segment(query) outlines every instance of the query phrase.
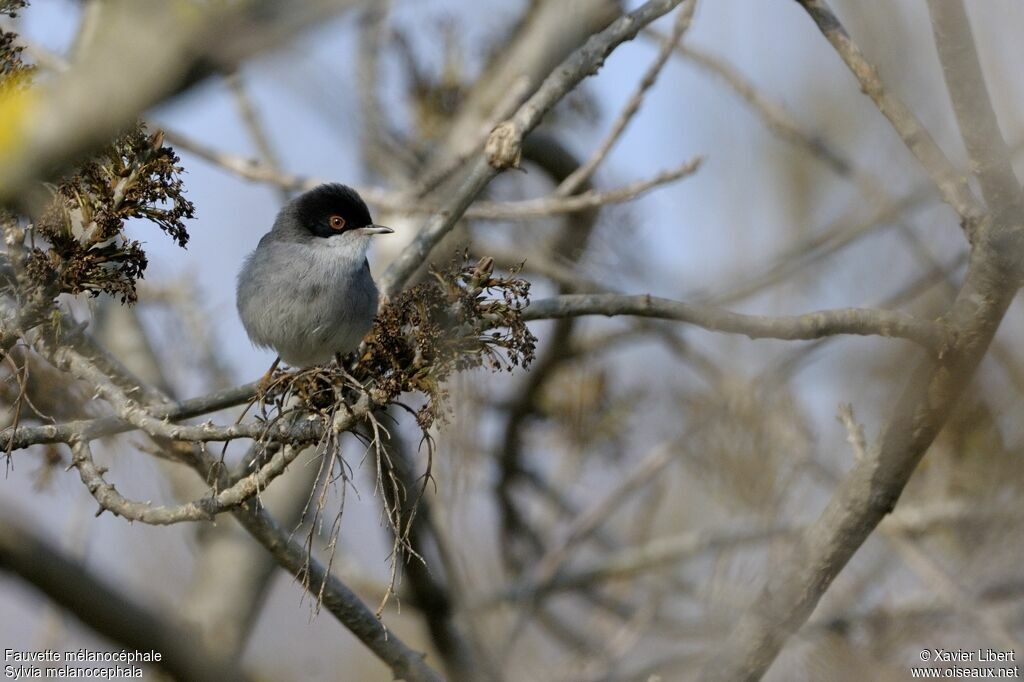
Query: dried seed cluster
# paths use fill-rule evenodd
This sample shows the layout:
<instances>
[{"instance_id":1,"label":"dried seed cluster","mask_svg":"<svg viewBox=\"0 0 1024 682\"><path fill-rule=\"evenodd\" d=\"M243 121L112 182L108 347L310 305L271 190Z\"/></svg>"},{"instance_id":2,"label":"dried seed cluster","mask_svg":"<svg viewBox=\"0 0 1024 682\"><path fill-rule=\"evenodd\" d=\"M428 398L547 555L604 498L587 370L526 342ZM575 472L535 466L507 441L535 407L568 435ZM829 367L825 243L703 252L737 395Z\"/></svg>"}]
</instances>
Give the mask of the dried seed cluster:
<instances>
[{"instance_id":1,"label":"dried seed cluster","mask_svg":"<svg viewBox=\"0 0 1024 682\"><path fill-rule=\"evenodd\" d=\"M431 268L429 279L400 293L378 316L368 337L358 367L375 388L374 401L389 402L406 392L420 392L428 399L417 415L420 425L427 429L437 418L443 418L447 392L442 383L453 373L484 366L494 372L528 366L534 356L536 340L521 317L521 311L529 302L529 282L521 278L494 276L492 259L486 258L473 265L466 265L464 255L442 270Z\"/></svg>"},{"instance_id":2,"label":"dried seed cluster","mask_svg":"<svg viewBox=\"0 0 1024 682\"><path fill-rule=\"evenodd\" d=\"M56 185L51 202L34 219L30 232L32 248L25 266L32 282L46 294L87 292L95 296L102 292L119 297L123 303L136 301L136 282L143 275L148 263L140 243L126 237L124 230L126 221L134 218L153 222L184 248L189 237L183 221L194 217L194 207L185 197L180 177L183 171L173 150L164 146L161 131L148 137L142 125L138 123ZM22 62L22 47L15 44L17 35L0 29L0 98L15 97L30 84L34 68ZM22 0L0 0L0 13L12 16L27 3ZM15 217L5 211L0 217L11 222Z\"/></svg>"},{"instance_id":3,"label":"dried seed cluster","mask_svg":"<svg viewBox=\"0 0 1024 682\"><path fill-rule=\"evenodd\" d=\"M35 223L34 235L45 239L48 248L34 247L27 267L33 280L44 286L55 286L59 292L75 294L86 292L94 296L102 292L119 297L124 304L136 302L136 281L142 277L148 263L140 243L127 237L124 231L126 221L135 217L154 223L184 248L189 237L183 221L194 217L194 206L184 196L179 159L172 149L163 145L163 133L148 135L141 124L119 138L58 185L52 201Z\"/></svg>"},{"instance_id":4,"label":"dried seed cluster","mask_svg":"<svg viewBox=\"0 0 1024 682\"><path fill-rule=\"evenodd\" d=\"M23 47L14 44L17 37L15 33L0 29L0 97L7 97L13 90L25 87L34 68L21 61ZM17 16L16 12L27 4L24 0L0 0L0 15L6 15L13 18Z\"/></svg>"},{"instance_id":5,"label":"dried seed cluster","mask_svg":"<svg viewBox=\"0 0 1024 682\"><path fill-rule=\"evenodd\" d=\"M493 274L493 259L485 258L474 264L468 264L464 253L443 269L432 268L426 280L402 292L381 309L361 349L361 354L346 361L347 372L337 367L313 368L273 381L266 398L282 404L287 396L298 396L308 411L324 413L344 400L345 385L368 393L374 406L381 407L396 402L401 395L414 392L427 399L417 413L417 421L423 430L446 417L445 401L449 394L443 383L454 373L484 367L496 372L528 367L534 356L536 341L520 315L529 302L529 282L514 275L502 276Z\"/></svg>"}]
</instances>

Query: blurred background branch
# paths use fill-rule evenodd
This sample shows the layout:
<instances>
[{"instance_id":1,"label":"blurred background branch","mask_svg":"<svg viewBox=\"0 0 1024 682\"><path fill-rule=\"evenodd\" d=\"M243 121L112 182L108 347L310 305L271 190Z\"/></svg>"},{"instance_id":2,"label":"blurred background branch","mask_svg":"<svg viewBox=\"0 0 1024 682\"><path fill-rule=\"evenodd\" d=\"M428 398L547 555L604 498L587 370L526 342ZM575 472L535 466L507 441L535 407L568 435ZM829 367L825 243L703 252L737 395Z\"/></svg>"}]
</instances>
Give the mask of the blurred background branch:
<instances>
[{"instance_id":1,"label":"blurred background branch","mask_svg":"<svg viewBox=\"0 0 1024 682\"><path fill-rule=\"evenodd\" d=\"M6 456L0 566L20 579L0 588L0 639L18 648L159 648L166 658L157 674L179 679L438 679L469 680L902 679L922 648L1015 650L1024 634L1024 592L1019 573L1023 363L1017 338L1023 203L1018 175L1024 105L1012 38L1024 24L1019 2L939 0L876 7L870 2L526 0L504 3L302 0L295 3L101 0L7 3L0 29L0 351L0 447ZM376 246L371 265L386 294L379 330L351 365L259 377L271 359L250 347L233 311L237 268L286 200L327 180L351 183L395 234ZM400 382L377 354L415 340ZM453 345L460 349L441 372L435 354Z\"/></svg>"}]
</instances>

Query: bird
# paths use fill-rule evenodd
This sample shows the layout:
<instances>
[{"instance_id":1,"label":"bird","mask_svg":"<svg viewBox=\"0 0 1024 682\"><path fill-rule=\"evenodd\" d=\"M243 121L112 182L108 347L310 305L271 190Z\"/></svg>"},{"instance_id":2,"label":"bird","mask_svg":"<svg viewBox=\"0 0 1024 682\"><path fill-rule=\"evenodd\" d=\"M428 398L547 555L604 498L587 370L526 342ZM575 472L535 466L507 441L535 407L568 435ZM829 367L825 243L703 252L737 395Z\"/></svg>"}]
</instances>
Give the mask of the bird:
<instances>
[{"instance_id":1,"label":"bird","mask_svg":"<svg viewBox=\"0 0 1024 682\"><path fill-rule=\"evenodd\" d=\"M262 237L256 248L245 260L237 280L237 309L246 332L255 346L276 350L278 357L265 376L270 376L280 361L299 369L325 364L356 348L370 328L378 310L379 296L366 256L371 236L392 233L393 229L373 223L368 206L353 188L339 183L326 183L318 186L294 198L282 207L270 231Z\"/></svg>"}]
</instances>

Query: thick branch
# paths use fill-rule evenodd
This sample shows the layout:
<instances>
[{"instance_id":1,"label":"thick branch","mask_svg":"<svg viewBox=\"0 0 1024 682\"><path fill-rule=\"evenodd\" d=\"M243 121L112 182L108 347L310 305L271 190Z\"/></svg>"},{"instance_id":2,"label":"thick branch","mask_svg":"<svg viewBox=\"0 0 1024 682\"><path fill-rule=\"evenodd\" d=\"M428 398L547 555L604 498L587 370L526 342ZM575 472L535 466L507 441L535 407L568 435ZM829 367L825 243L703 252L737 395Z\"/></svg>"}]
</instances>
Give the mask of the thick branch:
<instances>
[{"instance_id":1,"label":"thick branch","mask_svg":"<svg viewBox=\"0 0 1024 682\"><path fill-rule=\"evenodd\" d=\"M100 634L126 646L141 650L154 649L162 654L162 660L156 664L177 679L216 682L224 680L245 680L249 677L232 662L213 657L185 627L133 601L87 569L14 522L8 510L0 515L0 568L18 575L65 609L80 621Z\"/></svg>"},{"instance_id":2,"label":"thick branch","mask_svg":"<svg viewBox=\"0 0 1024 682\"><path fill-rule=\"evenodd\" d=\"M928 6L932 19L935 41L961 134L969 155L972 169L977 176L984 197L991 211L1008 210L1016 213L1016 220L1024 219L1021 195L1021 185L1014 172L1011 160L1011 152L1002 135L988 92L963 2L959 0L928 0Z\"/></svg>"},{"instance_id":3,"label":"thick branch","mask_svg":"<svg viewBox=\"0 0 1024 682\"><path fill-rule=\"evenodd\" d=\"M879 443L843 479L820 517L807 529L783 563L768 576L767 584L723 646L722 653L704 672L708 680L758 680L776 658L787 638L803 624L833 580L882 519L893 509L914 469L938 433L984 354L1017 289L1009 275L1008 253L995 252L983 241L984 248L976 247L965 282L948 317L957 332L955 344L940 358L928 357L913 372L905 389L895 400ZM978 236L987 237L983 228Z\"/></svg>"},{"instance_id":4,"label":"thick branch","mask_svg":"<svg viewBox=\"0 0 1024 682\"><path fill-rule=\"evenodd\" d=\"M189 11L178 3L102 3L111 9L95 38L73 66L51 83L21 92L13 88L0 101L0 119L9 130L11 143L0 146L0 201L31 205L34 195L25 191L31 184L107 142L145 110L191 86L214 71L232 71L243 59L278 45L306 27L352 5L356 0L305 0L281 5L251 0Z\"/></svg>"},{"instance_id":5,"label":"thick branch","mask_svg":"<svg viewBox=\"0 0 1024 682\"><path fill-rule=\"evenodd\" d=\"M381 623L355 593L316 560L309 556L299 543L291 539L291 534L279 526L266 512L250 501L244 508L236 511L234 515L247 531L270 552L278 563L301 582L310 594L321 599L323 605L333 614L365 645L391 668L397 678L414 682L440 682L441 677L425 663L423 655L410 649Z\"/></svg>"}]
</instances>

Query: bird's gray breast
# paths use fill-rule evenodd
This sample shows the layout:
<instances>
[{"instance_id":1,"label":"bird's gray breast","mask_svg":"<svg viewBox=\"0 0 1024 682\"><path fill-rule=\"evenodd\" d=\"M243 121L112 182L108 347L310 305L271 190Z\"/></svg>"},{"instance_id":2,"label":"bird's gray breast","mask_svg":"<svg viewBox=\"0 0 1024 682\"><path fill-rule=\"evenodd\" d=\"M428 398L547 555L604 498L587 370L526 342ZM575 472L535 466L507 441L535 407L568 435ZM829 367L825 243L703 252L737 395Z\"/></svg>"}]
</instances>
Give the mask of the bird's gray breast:
<instances>
[{"instance_id":1,"label":"bird's gray breast","mask_svg":"<svg viewBox=\"0 0 1024 682\"><path fill-rule=\"evenodd\" d=\"M239 313L250 337L256 344L274 348L286 363L296 367L328 362L336 352L347 352L355 348L369 329L378 307L378 294L364 253L329 247L325 244L303 244L269 241L262 244L248 259L239 277L238 294Z\"/></svg>"},{"instance_id":2,"label":"bird's gray breast","mask_svg":"<svg viewBox=\"0 0 1024 682\"><path fill-rule=\"evenodd\" d=\"M310 308L310 313L315 323L312 332L318 342L327 343L343 341L344 350L349 350L357 344L368 330L377 309L378 293L365 257L359 265L353 267L333 262L328 258L312 262L309 277L305 278L298 294Z\"/></svg>"}]
</instances>

